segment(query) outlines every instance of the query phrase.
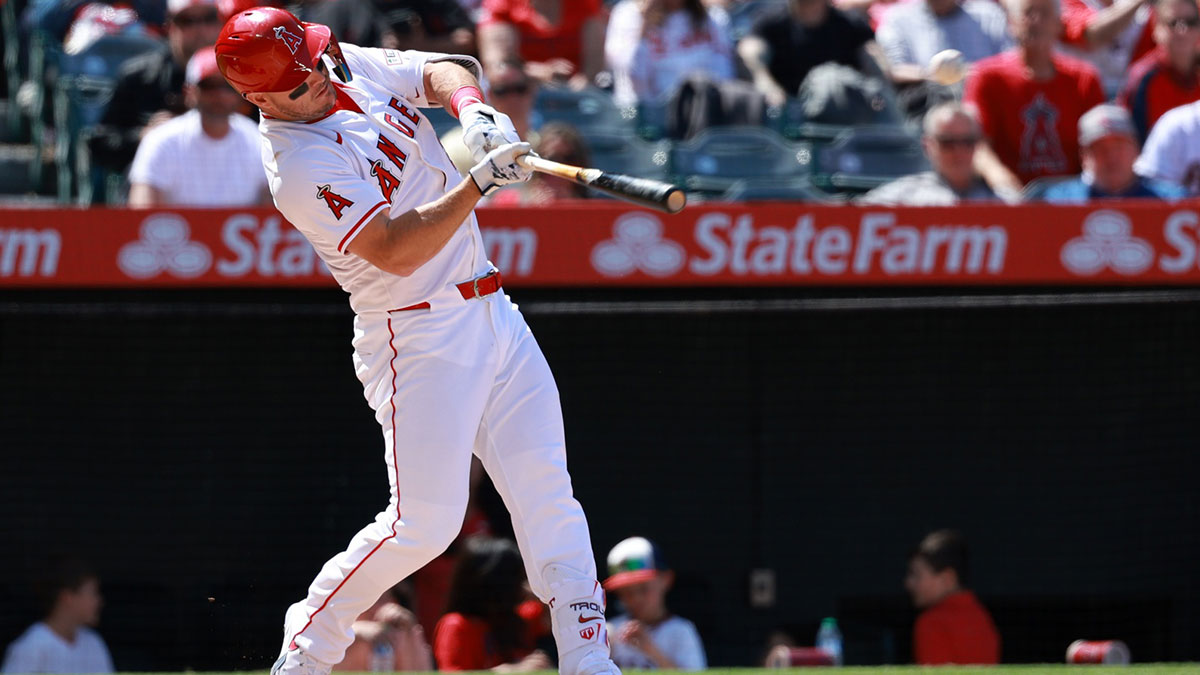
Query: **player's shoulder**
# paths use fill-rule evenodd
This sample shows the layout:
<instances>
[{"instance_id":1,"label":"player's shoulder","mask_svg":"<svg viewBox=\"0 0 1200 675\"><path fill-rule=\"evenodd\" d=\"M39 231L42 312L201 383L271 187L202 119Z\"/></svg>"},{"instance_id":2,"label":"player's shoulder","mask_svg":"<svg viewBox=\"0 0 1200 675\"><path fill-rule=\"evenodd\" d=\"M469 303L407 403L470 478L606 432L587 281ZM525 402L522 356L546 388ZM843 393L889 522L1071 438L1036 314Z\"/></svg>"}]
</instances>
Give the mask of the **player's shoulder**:
<instances>
[{"instance_id":1,"label":"player's shoulder","mask_svg":"<svg viewBox=\"0 0 1200 675\"><path fill-rule=\"evenodd\" d=\"M974 18L1007 18L1004 10L999 3L990 0L966 0L961 5L962 10L968 15Z\"/></svg>"},{"instance_id":2,"label":"player's shoulder","mask_svg":"<svg viewBox=\"0 0 1200 675\"><path fill-rule=\"evenodd\" d=\"M1200 100L1170 109L1157 120L1151 133L1161 128L1165 131L1193 133L1200 133Z\"/></svg>"}]
</instances>

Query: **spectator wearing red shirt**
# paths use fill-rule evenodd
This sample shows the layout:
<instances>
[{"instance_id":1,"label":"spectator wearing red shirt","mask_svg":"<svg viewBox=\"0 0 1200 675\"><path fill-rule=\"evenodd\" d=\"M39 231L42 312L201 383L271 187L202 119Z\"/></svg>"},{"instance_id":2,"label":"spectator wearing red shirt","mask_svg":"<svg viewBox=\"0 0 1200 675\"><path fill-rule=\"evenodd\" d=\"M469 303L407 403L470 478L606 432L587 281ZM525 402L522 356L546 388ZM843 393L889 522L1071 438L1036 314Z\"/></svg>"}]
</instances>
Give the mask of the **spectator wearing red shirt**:
<instances>
[{"instance_id":1,"label":"spectator wearing red shirt","mask_svg":"<svg viewBox=\"0 0 1200 675\"><path fill-rule=\"evenodd\" d=\"M480 58L486 70L506 61L525 61L527 74L545 83L565 83L576 89L581 89L592 83L604 66L604 48L607 14L602 0L484 0L478 27Z\"/></svg>"},{"instance_id":2,"label":"spectator wearing red shirt","mask_svg":"<svg viewBox=\"0 0 1200 675\"><path fill-rule=\"evenodd\" d=\"M1153 31L1154 23L1152 0L1062 0L1063 42L1067 47L1067 53L1090 62L1100 73L1106 92L1114 96L1124 83L1129 65L1154 49Z\"/></svg>"},{"instance_id":3,"label":"spectator wearing red shirt","mask_svg":"<svg viewBox=\"0 0 1200 675\"><path fill-rule=\"evenodd\" d=\"M509 540L481 537L467 539L453 574L446 614L438 621L434 634L434 654L439 670L452 671L492 669L505 672L549 669L551 663L545 652L535 649L538 638L549 633L549 622L544 606L532 596L527 586L523 562L517 546Z\"/></svg>"},{"instance_id":4,"label":"spectator wearing red shirt","mask_svg":"<svg viewBox=\"0 0 1200 675\"><path fill-rule=\"evenodd\" d=\"M1140 142L1144 142L1155 122L1168 110L1200 99L1200 67L1196 64L1200 49L1200 13L1195 0L1158 0L1155 5L1156 15L1154 37L1157 48L1142 58L1133 66L1118 101L1131 112Z\"/></svg>"},{"instance_id":5,"label":"spectator wearing red shirt","mask_svg":"<svg viewBox=\"0 0 1200 675\"><path fill-rule=\"evenodd\" d=\"M1061 27L1056 0L1011 0L1009 18L1017 48L979 61L967 79L964 100L976 110L986 141L980 145L975 158L976 168L994 190L1019 192L1025 183L1039 177L1074 174L1080 171L1077 122L1083 113L1105 100L1096 70L1086 63L1055 53L1054 48Z\"/></svg>"},{"instance_id":6,"label":"spectator wearing red shirt","mask_svg":"<svg viewBox=\"0 0 1200 675\"><path fill-rule=\"evenodd\" d=\"M998 664L1000 659L1000 637L989 614L971 591L966 588L968 565L966 544L960 534L950 530L940 530L927 535L910 556L905 585L915 604L921 611L914 628L914 658L917 665L961 664Z\"/></svg>"}]
</instances>

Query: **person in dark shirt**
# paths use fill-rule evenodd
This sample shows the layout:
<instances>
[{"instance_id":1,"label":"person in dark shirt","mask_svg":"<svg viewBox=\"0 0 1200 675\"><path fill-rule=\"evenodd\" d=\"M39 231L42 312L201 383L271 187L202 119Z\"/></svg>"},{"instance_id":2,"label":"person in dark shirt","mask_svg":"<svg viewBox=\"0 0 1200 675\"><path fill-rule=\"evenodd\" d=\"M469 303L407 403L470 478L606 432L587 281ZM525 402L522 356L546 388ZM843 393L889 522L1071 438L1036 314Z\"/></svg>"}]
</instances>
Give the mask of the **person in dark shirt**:
<instances>
[{"instance_id":1,"label":"person in dark shirt","mask_svg":"<svg viewBox=\"0 0 1200 675\"><path fill-rule=\"evenodd\" d=\"M867 75L882 75L886 70L886 62L874 39L874 33L864 19L831 6L828 0L789 0L788 5L761 17L738 45L738 52L751 76L755 86L766 98L769 105L782 106L790 96L794 96L810 70L822 64L832 62L856 68Z\"/></svg>"},{"instance_id":2,"label":"person in dark shirt","mask_svg":"<svg viewBox=\"0 0 1200 675\"><path fill-rule=\"evenodd\" d=\"M111 102L100 124L89 141L93 163L116 172L123 172L132 161L141 139L147 130L188 110L183 94L186 64L193 54L202 47L214 45L221 28L216 0L168 0L167 43L164 48L131 59L122 66Z\"/></svg>"},{"instance_id":3,"label":"person in dark shirt","mask_svg":"<svg viewBox=\"0 0 1200 675\"><path fill-rule=\"evenodd\" d=\"M1135 126L1130 114L1126 109L1114 104L1102 104L1091 109L1079 119L1079 143L1082 159L1083 175L1052 185L1042 194L1042 200L1051 203L1082 203L1096 199L1124 199L1131 198L1160 200L1181 198L1185 195L1181 187L1160 181L1139 176L1133 171L1139 150Z\"/></svg>"}]
</instances>

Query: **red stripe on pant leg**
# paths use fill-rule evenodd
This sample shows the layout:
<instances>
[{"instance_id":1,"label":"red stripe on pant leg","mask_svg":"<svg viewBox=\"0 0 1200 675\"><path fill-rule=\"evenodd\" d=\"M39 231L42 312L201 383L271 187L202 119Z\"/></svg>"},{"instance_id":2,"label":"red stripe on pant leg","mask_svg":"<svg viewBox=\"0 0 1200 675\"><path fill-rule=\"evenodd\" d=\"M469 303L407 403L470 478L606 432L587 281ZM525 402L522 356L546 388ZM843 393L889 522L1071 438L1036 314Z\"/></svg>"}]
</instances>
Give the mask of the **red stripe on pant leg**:
<instances>
[{"instance_id":1,"label":"red stripe on pant leg","mask_svg":"<svg viewBox=\"0 0 1200 675\"><path fill-rule=\"evenodd\" d=\"M316 615L326 608L329 602L340 589L366 561L388 541L396 536L396 527L401 518L398 468L396 444L396 408L395 399L397 390L396 383L397 377L395 362L398 357L398 353L394 344L394 333L391 320L388 319L389 342L393 355L390 364L392 375L392 389L393 393L390 399L392 410L391 418L393 449L393 461L397 501L397 516L391 527L393 533L382 540L355 566L329 595L319 608L310 616L308 622L293 637L289 644L289 649L298 649L295 641L312 623Z\"/></svg>"}]
</instances>

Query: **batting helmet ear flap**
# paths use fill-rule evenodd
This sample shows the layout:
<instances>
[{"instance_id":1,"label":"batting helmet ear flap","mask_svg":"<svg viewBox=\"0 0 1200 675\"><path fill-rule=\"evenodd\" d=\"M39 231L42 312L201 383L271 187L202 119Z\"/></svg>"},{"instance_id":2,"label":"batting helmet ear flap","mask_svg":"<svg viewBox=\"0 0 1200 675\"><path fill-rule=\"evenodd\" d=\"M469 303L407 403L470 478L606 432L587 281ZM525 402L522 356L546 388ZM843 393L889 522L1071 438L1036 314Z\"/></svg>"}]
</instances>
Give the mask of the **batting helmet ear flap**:
<instances>
[{"instance_id":1,"label":"batting helmet ear flap","mask_svg":"<svg viewBox=\"0 0 1200 675\"><path fill-rule=\"evenodd\" d=\"M329 45L327 51L333 63L332 71L337 75L339 79L345 83L349 83L353 77L336 37L331 32Z\"/></svg>"}]
</instances>

